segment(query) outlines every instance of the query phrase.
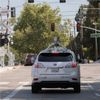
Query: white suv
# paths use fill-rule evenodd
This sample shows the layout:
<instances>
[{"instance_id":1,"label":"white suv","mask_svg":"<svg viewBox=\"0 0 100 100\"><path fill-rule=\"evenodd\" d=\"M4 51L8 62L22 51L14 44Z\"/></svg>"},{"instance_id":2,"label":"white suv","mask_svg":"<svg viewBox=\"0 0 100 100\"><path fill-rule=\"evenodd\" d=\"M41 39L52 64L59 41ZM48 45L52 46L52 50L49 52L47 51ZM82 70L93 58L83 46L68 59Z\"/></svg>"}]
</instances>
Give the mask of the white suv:
<instances>
[{"instance_id":1,"label":"white suv","mask_svg":"<svg viewBox=\"0 0 100 100\"><path fill-rule=\"evenodd\" d=\"M54 87L59 88L59 87L62 88L66 88L70 87L74 88L74 91L78 93L80 93L80 67L76 61L75 55L71 50L61 47L57 45L55 46L54 46L42 51L39 53L33 66L32 67L32 78L33 78L31 87L32 93L38 92L42 88L56 88Z\"/></svg>"}]
</instances>

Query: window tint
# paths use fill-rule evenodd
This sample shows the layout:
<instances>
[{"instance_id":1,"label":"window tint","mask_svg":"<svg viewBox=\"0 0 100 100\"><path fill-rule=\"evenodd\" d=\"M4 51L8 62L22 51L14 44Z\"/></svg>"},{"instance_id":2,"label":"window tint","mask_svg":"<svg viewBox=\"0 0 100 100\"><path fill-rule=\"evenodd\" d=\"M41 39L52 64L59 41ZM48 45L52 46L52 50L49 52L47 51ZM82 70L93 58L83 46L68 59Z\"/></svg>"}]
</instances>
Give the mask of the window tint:
<instances>
[{"instance_id":1,"label":"window tint","mask_svg":"<svg viewBox=\"0 0 100 100\"><path fill-rule=\"evenodd\" d=\"M73 57L71 53L44 53L40 54L38 59L39 61L48 62L61 62L72 61L73 59Z\"/></svg>"}]
</instances>

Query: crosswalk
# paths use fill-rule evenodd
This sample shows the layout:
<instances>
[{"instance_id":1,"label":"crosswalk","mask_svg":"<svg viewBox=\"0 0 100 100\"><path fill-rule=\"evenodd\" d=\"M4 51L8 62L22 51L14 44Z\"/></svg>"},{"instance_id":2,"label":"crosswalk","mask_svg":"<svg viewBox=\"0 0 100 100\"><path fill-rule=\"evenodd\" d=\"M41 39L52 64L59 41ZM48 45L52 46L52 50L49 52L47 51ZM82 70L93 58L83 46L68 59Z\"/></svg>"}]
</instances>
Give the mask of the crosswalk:
<instances>
[{"instance_id":1,"label":"crosswalk","mask_svg":"<svg viewBox=\"0 0 100 100\"><path fill-rule=\"evenodd\" d=\"M91 83L100 82L100 80L82 80L81 83ZM31 82L27 81L22 81L15 83L19 85L27 84L31 84ZM7 85L13 83L11 82L6 81L8 82L6 82L5 80L4 82L0 82L0 85Z\"/></svg>"},{"instance_id":2,"label":"crosswalk","mask_svg":"<svg viewBox=\"0 0 100 100\"><path fill-rule=\"evenodd\" d=\"M16 85L21 85L28 84L32 84L30 82L26 81L20 81L22 82L17 82ZM3 81L5 82L0 82L0 86L3 85L7 85L12 83L13 82L9 82Z\"/></svg>"},{"instance_id":3,"label":"crosswalk","mask_svg":"<svg viewBox=\"0 0 100 100\"><path fill-rule=\"evenodd\" d=\"M10 83L11 82L0 82L0 85L6 85Z\"/></svg>"}]
</instances>

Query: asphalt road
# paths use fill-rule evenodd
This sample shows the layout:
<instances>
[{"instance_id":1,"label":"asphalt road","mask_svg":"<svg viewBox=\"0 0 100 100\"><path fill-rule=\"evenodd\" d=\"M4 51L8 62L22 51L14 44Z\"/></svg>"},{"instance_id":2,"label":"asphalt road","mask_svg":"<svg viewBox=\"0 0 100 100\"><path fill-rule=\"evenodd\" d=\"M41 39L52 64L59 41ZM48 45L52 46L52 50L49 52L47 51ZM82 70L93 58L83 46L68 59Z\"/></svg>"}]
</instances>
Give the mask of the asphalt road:
<instances>
[{"instance_id":1,"label":"asphalt road","mask_svg":"<svg viewBox=\"0 0 100 100\"><path fill-rule=\"evenodd\" d=\"M78 94L73 92L73 89L44 89L38 93L36 94L32 94L31 91L31 86L30 88L32 78L31 75L31 66L22 66L16 69L14 69L0 73L0 100L100 100L100 64L83 64L85 65L81 65L81 93Z\"/></svg>"}]
</instances>

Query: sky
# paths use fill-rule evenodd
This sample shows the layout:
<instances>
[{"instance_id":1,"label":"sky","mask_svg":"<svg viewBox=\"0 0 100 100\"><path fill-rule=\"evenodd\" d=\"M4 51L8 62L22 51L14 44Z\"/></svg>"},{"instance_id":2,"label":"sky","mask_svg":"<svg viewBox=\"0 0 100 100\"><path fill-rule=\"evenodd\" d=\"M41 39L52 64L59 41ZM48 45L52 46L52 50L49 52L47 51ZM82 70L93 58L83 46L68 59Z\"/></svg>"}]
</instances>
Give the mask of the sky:
<instances>
[{"instance_id":1,"label":"sky","mask_svg":"<svg viewBox=\"0 0 100 100\"><path fill-rule=\"evenodd\" d=\"M58 7L60 8L60 13L62 17L62 23L63 23L65 19L70 19L75 26L74 22L75 24L75 16L78 11L81 4L88 4L87 0L66 0L66 3L59 3L59 0L34 0L35 5L36 4L39 3L48 2L46 3L50 4L50 6L54 9ZM27 0L9 0L10 2L10 7L15 7L16 9L16 17L18 17L19 16L24 4L29 1ZM7 8L8 2L8 0L0 0L0 9L3 8ZM74 28L72 25L72 34L74 34Z\"/></svg>"},{"instance_id":2,"label":"sky","mask_svg":"<svg viewBox=\"0 0 100 100\"><path fill-rule=\"evenodd\" d=\"M80 5L83 4L88 4L87 0L66 0L66 3L59 3L59 0L34 0L34 3L41 3L46 2L51 5L52 8L54 9L58 7L60 8L60 12L62 16L62 20L69 18L72 20L74 20L76 14L78 10ZM17 18L19 16L22 8L23 8L23 4L26 2L28 2L28 0L10 0L9 1L10 1L10 7L15 7L16 8L16 12ZM8 2L8 0L2 0L0 0L0 6L1 8L6 7L7 7Z\"/></svg>"}]
</instances>

